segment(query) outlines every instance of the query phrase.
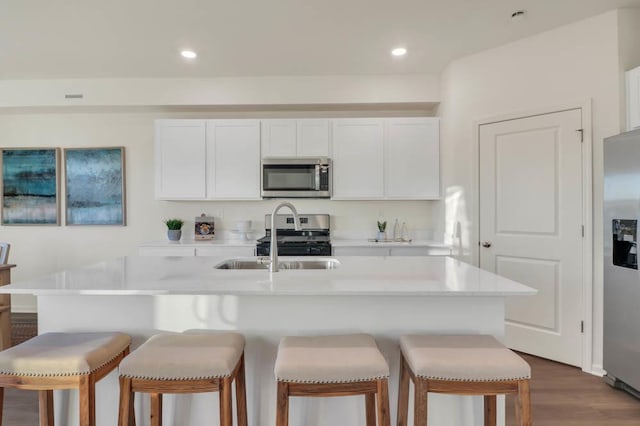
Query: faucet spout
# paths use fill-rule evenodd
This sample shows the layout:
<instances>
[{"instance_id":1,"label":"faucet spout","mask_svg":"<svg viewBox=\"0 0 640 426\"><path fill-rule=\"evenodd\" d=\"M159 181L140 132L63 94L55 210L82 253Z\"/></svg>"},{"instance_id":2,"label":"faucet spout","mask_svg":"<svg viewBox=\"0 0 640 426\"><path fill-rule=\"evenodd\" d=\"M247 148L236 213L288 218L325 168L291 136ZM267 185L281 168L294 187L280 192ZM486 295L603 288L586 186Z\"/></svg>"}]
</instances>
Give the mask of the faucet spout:
<instances>
[{"instance_id":1,"label":"faucet spout","mask_svg":"<svg viewBox=\"0 0 640 426\"><path fill-rule=\"evenodd\" d=\"M279 272L278 258L277 235L275 221L276 213L283 207L288 207L291 211L293 215L294 223L294 227L296 231L299 231L301 228L299 217L296 209L291 203L284 201L277 205L273 210L271 214L271 228L270 251L270 272Z\"/></svg>"}]
</instances>

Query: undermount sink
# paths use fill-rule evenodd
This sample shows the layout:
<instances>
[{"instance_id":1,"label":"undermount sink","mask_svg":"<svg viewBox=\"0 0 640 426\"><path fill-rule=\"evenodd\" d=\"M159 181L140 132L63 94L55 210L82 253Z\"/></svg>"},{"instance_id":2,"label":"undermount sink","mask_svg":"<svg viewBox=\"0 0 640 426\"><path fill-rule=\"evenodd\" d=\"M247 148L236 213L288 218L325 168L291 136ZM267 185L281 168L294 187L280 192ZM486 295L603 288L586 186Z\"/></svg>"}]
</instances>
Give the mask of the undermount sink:
<instances>
[{"instance_id":1,"label":"undermount sink","mask_svg":"<svg viewBox=\"0 0 640 426\"><path fill-rule=\"evenodd\" d=\"M283 270L324 270L335 269L340 266L340 262L336 259L328 258L318 258L306 260L279 260L279 268ZM248 258L241 258L237 259L228 259L216 265L214 269L268 270L270 264L269 259L259 258L252 259Z\"/></svg>"}]
</instances>

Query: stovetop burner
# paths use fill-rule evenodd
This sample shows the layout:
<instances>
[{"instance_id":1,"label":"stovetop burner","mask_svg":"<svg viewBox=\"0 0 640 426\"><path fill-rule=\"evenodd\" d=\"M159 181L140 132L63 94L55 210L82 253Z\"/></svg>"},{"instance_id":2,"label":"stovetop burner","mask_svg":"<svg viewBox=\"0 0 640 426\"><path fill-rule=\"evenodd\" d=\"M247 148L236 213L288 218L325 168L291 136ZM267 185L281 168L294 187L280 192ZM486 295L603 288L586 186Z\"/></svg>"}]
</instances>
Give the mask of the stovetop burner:
<instances>
[{"instance_id":1,"label":"stovetop burner","mask_svg":"<svg viewBox=\"0 0 640 426\"><path fill-rule=\"evenodd\" d=\"M302 229L298 231L294 230L293 215L277 215L276 220L278 255L284 255L295 256L322 255L324 256L331 255L330 233L329 224L329 215L299 215ZM271 219L270 215L266 215L265 220L265 236L257 240L257 255L262 256L268 256L270 253L270 244L271 232L270 225Z\"/></svg>"}]
</instances>

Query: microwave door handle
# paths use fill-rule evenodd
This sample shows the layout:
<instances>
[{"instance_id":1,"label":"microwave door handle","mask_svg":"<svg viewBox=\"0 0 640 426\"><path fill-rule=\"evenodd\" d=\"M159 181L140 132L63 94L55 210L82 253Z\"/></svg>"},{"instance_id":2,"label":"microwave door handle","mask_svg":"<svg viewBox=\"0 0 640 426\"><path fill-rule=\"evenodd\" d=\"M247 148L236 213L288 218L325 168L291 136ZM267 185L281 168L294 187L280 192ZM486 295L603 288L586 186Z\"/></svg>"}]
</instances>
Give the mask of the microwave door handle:
<instances>
[{"instance_id":1,"label":"microwave door handle","mask_svg":"<svg viewBox=\"0 0 640 426\"><path fill-rule=\"evenodd\" d=\"M320 190L320 165L315 165L315 190L318 191Z\"/></svg>"}]
</instances>

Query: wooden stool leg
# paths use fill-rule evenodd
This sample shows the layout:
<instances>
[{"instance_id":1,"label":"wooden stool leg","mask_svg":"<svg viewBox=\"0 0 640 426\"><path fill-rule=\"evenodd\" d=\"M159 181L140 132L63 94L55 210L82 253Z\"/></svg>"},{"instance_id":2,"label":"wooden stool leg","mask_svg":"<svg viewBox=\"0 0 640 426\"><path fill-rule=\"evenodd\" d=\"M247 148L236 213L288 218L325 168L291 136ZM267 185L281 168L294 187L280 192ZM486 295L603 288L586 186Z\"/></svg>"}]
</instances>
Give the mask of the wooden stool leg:
<instances>
[{"instance_id":1,"label":"wooden stool leg","mask_svg":"<svg viewBox=\"0 0 640 426\"><path fill-rule=\"evenodd\" d=\"M367 393L365 396L366 418L366 426L376 426L376 415L375 398L375 394L371 393Z\"/></svg>"},{"instance_id":2,"label":"wooden stool leg","mask_svg":"<svg viewBox=\"0 0 640 426\"><path fill-rule=\"evenodd\" d=\"M530 403L530 395L529 380L522 380L518 382L518 392L516 400L516 412L517 424L520 426L532 426L532 419Z\"/></svg>"},{"instance_id":3,"label":"wooden stool leg","mask_svg":"<svg viewBox=\"0 0 640 426\"><path fill-rule=\"evenodd\" d=\"M378 426L390 426L389 400L388 389L388 379L382 379L377 381L377 406L378 422Z\"/></svg>"},{"instance_id":4,"label":"wooden stool leg","mask_svg":"<svg viewBox=\"0 0 640 426\"><path fill-rule=\"evenodd\" d=\"M428 410L428 389L427 380L416 377L414 383L414 426L427 426Z\"/></svg>"},{"instance_id":5,"label":"wooden stool leg","mask_svg":"<svg viewBox=\"0 0 640 426\"><path fill-rule=\"evenodd\" d=\"M132 404L131 379L126 377L121 376L119 377L120 391L119 407L118 420L118 426L130 426L130 413L133 409Z\"/></svg>"},{"instance_id":6,"label":"wooden stool leg","mask_svg":"<svg viewBox=\"0 0 640 426\"><path fill-rule=\"evenodd\" d=\"M289 399L289 386L287 382L278 381L277 386L277 395L276 418L276 426L288 426Z\"/></svg>"},{"instance_id":7,"label":"wooden stool leg","mask_svg":"<svg viewBox=\"0 0 640 426\"><path fill-rule=\"evenodd\" d=\"M53 390L39 390L39 420L40 426L54 426L53 405Z\"/></svg>"},{"instance_id":8,"label":"wooden stool leg","mask_svg":"<svg viewBox=\"0 0 640 426\"><path fill-rule=\"evenodd\" d=\"M240 359L240 366L236 375L235 380L236 401L237 413L237 420L238 426L248 426L247 412L245 372L244 353Z\"/></svg>"},{"instance_id":9,"label":"wooden stool leg","mask_svg":"<svg viewBox=\"0 0 640 426\"><path fill-rule=\"evenodd\" d=\"M89 374L81 377L79 380L79 394L80 426L95 426L95 378L93 374Z\"/></svg>"},{"instance_id":10,"label":"wooden stool leg","mask_svg":"<svg viewBox=\"0 0 640 426\"><path fill-rule=\"evenodd\" d=\"M409 384L410 378L408 368L403 354L401 353L398 399L397 418L397 426L407 426L408 414Z\"/></svg>"},{"instance_id":11,"label":"wooden stool leg","mask_svg":"<svg viewBox=\"0 0 640 426\"><path fill-rule=\"evenodd\" d=\"M162 393L151 393L151 405L150 426L162 426Z\"/></svg>"},{"instance_id":12,"label":"wooden stool leg","mask_svg":"<svg viewBox=\"0 0 640 426\"><path fill-rule=\"evenodd\" d=\"M222 378L219 388L220 422L220 426L232 426L233 422L232 417L232 404L231 385L232 377Z\"/></svg>"},{"instance_id":13,"label":"wooden stool leg","mask_svg":"<svg viewBox=\"0 0 640 426\"><path fill-rule=\"evenodd\" d=\"M0 387L0 426L2 426L3 407L4 399L4 388L2 387Z\"/></svg>"},{"instance_id":14,"label":"wooden stool leg","mask_svg":"<svg viewBox=\"0 0 640 426\"><path fill-rule=\"evenodd\" d=\"M496 403L497 399L496 395L484 395L484 426L496 426L497 422L497 412Z\"/></svg>"}]
</instances>

